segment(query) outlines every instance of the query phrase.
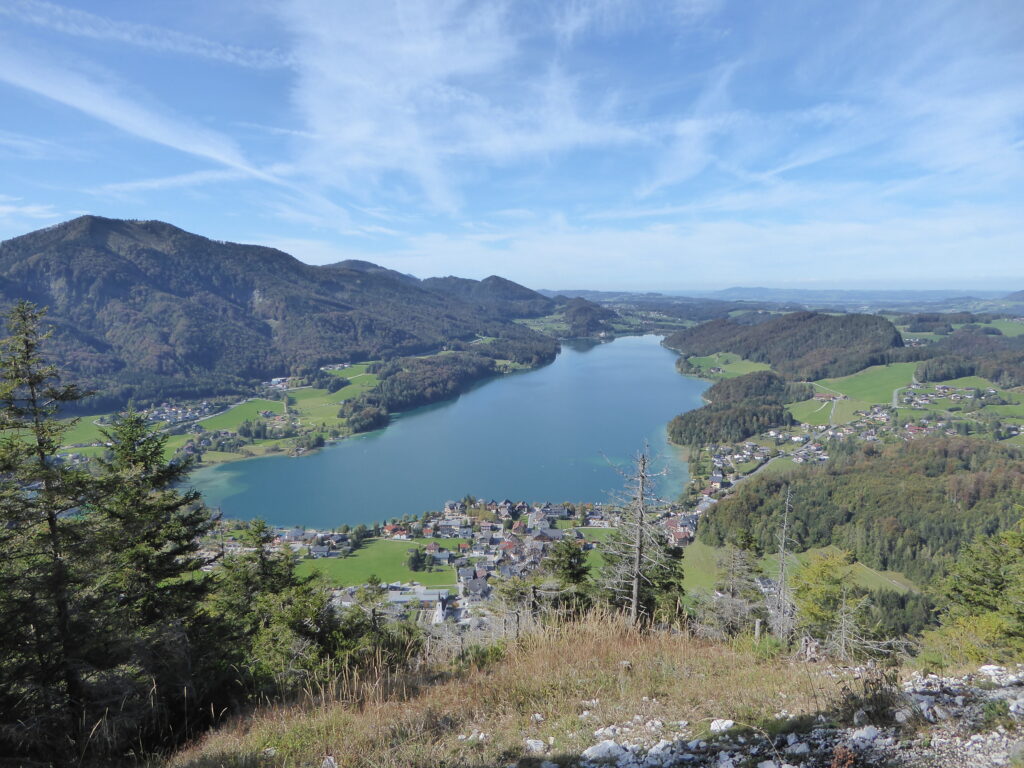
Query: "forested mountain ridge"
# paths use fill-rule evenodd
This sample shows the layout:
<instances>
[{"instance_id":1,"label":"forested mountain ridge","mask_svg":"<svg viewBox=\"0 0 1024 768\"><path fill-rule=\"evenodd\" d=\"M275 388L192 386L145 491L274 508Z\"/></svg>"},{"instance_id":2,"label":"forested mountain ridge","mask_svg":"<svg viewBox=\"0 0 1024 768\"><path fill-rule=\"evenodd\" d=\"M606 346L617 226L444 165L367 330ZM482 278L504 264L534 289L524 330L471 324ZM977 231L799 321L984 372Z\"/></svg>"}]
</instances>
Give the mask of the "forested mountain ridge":
<instances>
[{"instance_id":1,"label":"forested mountain ridge","mask_svg":"<svg viewBox=\"0 0 1024 768\"><path fill-rule=\"evenodd\" d=\"M458 290L451 289L450 280L424 281L362 261L313 267L273 248L213 241L159 221L129 221L85 216L0 243L0 305L24 299L49 308L47 320L55 329L50 351L78 380L102 392L110 402L188 394L212 394L241 391L257 380L333 362L423 353L482 336L551 343L546 338L510 321L513 317L533 315L551 300L496 276L483 281L457 280Z\"/></svg>"},{"instance_id":2,"label":"forested mountain ridge","mask_svg":"<svg viewBox=\"0 0 1024 768\"><path fill-rule=\"evenodd\" d=\"M728 318L717 319L673 334L666 338L665 345L683 354L682 363L689 356L702 356L720 352L732 352L750 360L769 364L778 372L789 378L810 380L851 374L871 365L888 362L893 350L903 347L902 338L897 328L885 318L874 315L830 315L812 312L796 312L772 317L756 324L740 323Z\"/></svg>"}]
</instances>

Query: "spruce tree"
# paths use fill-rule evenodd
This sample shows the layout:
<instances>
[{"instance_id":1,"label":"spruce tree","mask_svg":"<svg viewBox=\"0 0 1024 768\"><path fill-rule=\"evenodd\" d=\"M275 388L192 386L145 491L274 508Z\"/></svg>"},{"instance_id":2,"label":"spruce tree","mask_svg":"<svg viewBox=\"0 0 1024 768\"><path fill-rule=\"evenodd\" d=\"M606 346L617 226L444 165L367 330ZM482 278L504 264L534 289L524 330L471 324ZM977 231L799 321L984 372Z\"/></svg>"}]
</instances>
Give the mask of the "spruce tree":
<instances>
[{"instance_id":1,"label":"spruce tree","mask_svg":"<svg viewBox=\"0 0 1024 768\"><path fill-rule=\"evenodd\" d=\"M0 548L0 616L0 752L33 754L58 760L76 754L98 715L87 706L101 652L86 602L94 584L98 553L94 520L80 511L98 492L97 483L86 471L66 464L57 454L72 423L55 419L61 406L80 400L87 394L75 386L62 383L55 367L44 362L41 349L49 334L39 328L44 312L25 301L17 303L7 315L8 337L0 341Z\"/></svg>"}]
</instances>

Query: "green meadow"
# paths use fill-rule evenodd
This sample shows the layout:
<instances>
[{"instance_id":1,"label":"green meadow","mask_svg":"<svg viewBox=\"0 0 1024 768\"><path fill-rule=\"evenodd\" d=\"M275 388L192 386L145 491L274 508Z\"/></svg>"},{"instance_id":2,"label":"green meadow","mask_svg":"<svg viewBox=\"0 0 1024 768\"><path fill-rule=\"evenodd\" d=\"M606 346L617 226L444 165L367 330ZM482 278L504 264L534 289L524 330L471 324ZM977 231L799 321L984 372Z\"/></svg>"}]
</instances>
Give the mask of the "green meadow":
<instances>
[{"instance_id":1,"label":"green meadow","mask_svg":"<svg viewBox=\"0 0 1024 768\"><path fill-rule=\"evenodd\" d=\"M764 370L770 370L770 365L747 360L735 354L723 352L701 357L691 357L687 359L688 363L701 370L702 374L710 377L733 378L757 371ZM721 373L711 373L710 368L722 368Z\"/></svg>"},{"instance_id":2,"label":"green meadow","mask_svg":"<svg viewBox=\"0 0 1024 768\"><path fill-rule=\"evenodd\" d=\"M845 377L821 380L816 383L827 389L836 391L867 404L884 404L892 402L893 392L898 388L907 386L912 382L917 363L897 363L869 367L857 373Z\"/></svg>"},{"instance_id":3,"label":"green meadow","mask_svg":"<svg viewBox=\"0 0 1024 768\"><path fill-rule=\"evenodd\" d=\"M333 586L356 586L366 583L370 576L375 576L385 582L408 582L415 581L428 586L454 586L457 580L454 567L437 567L432 571L413 572L405 564L410 549L433 542L450 551L457 551L458 545L465 539L447 539L418 539L406 541L383 539L369 539L349 557L306 559L301 560L297 569L300 576L315 572L322 573Z\"/></svg>"},{"instance_id":4,"label":"green meadow","mask_svg":"<svg viewBox=\"0 0 1024 768\"><path fill-rule=\"evenodd\" d=\"M683 568L684 572L684 586L687 592L695 592L710 593L719 577L718 561L724 550L697 541L688 545L684 550ZM857 562L851 565L851 574L853 583L866 589L886 589L898 592L917 591L917 586L899 573L879 571L870 568L862 563ZM837 550L833 546L790 555L794 572L805 566L814 556ZM759 559L759 565L762 573L771 579L777 571L778 559L777 554L771 554Z\"/></svg>"}]
</instances>

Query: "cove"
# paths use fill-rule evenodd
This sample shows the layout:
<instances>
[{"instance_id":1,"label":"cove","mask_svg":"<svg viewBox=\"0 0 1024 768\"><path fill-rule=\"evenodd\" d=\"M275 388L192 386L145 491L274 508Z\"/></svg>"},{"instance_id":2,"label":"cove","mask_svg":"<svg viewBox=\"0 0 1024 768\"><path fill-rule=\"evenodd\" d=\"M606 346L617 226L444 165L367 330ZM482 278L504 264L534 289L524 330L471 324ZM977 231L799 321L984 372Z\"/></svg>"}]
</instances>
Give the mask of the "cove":
<instances>
[{"instance_id":1,"label":"cove","mask_svg":"<svg viewBox=\"0 0 1024 768\"><path fill-rule=\"evenodd\" d=\"M275 456L201 468L189 478L211 507L219 507L226 517L244 519L262 518L275 525L325 528L366 523L439 509L445 501L471 494L479 498L563 502L609 502L624 484L618 469L629 469L631 458L648 444L655 469L665 470L657 491L664 499L676 497L687 481L687 466L679 449L667 443L666 424L675 414L702 406L701 395L710 383L675 372L675 353L661 346L659 336L622 337L608 343L567 342L554 362L540 369L513 374L484 382L458 398L401 414L385 429L343 440L315 454L298 458Z\"/></svg>"}]
</instances>

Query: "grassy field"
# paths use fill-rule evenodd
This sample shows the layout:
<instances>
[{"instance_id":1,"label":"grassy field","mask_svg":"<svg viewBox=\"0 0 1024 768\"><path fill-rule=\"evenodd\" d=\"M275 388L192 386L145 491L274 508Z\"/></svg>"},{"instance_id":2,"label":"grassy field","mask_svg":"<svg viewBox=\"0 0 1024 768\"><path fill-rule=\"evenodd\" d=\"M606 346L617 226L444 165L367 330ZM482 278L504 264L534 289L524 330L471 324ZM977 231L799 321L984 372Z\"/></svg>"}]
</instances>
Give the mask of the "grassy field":
<instances>
[{"instance_id":1,"label":"grassy field","mask_svg":"<svg viewBox=\"0 0 1024 768\"><path fill-rule=\"evenodd\" d=\"M103 440L100 430L100 426L94 423L101 415L89 415L81 417L78 421L68 432L63 439L64 445L89 444ZM63 423L71 423L73 419L66 419Z\"/></svg>"},{"instance_id":2,"label":"grassy field","mask_svg":"<svg viewBox=\"0 0 1024 768\"><path fill-rule=\"evenodd\" d=\"M283 402L265 399L252 399L233 407L226 411L199 422L207 430L212 431L225 429L234 431L246 420L259 419L259 411L271 411L278 414L283 413Z\"/></svg>"},{"instance_id":3,"label":"grassy field","mask_svg":"<svg viewBox=\"0 0 1024 768\"><path fill-rule=\"evenodd\" d=\"M832 410L832 403L827 401L807 400L787 405L787 408L798 422L815 426L823 426L828 424Z\"/></svg>"},{"instance_id":4,"label":"grassy field","mask_svg":"<svg viewBox=\"0 0 1024 768\"><path fill-rule=\"evenodd\" d=\"M503 658L481 667L425 669L406 677L378 679L360 676L335 696L299 700L293 707L276 704L244 711L244 715L202 735L180 752L154 764L165 768L246 768L320 765L325 749L333 749L339 768L425 768L429 766L539 766L543 757L526 752L526 738L553 745L547 759L560 766L579 765L582 752L596 742L592 728L613 723L632 723L634 716L664 722L667 739L686 732L685 740L703 735L714 718L729 718L775 732L781 730L776 714L783 705L793 715L815 715L842 700L846 679L827 676L824 664L796 667L791 659L764 660L744 645L716 645L679 633L638 631L616 617L596 617L525 633L518 643L509 642ZM591 721L580 720L583 706L593 710ZM681 719L693 724L685 731L674 730ZM487 733L487 739L465 738L470 733Z\"/></svg>"},{"instance_id":5,"label":"grassy field","mask_svg":"<svg viewBox=\"0 0 1024 768\"><path fill-rule=\"evenodd\" d=\"M744 359L738 355L730 353L717 353L712 355L701 357L690 357L687 361L692 365L700 369L704 375L711 377L732 378L761 370L771 370L769 365ZM717 367L722 369L721 373L710 373L710 368Z\"/></svg>"},{"instance_id":6,"label":"grassy field","mask_svg":"<svg viewBox=\"0 0 1024 768\"><path fill-rule=\"evenodd\" d=\"M994 320L991 325L997 328L1002 332L1004 336L1015 337L1015 336L1024 335L1024 323L1019 322L1012 320L1003 320Z\"/></svg>"},{"instance_id":7,"label":"grassy field","mask_svg":"<svg viewBox=\"0 0 1024 768\"><path fill-rule=\"evenodd\" d=\"M718 560L723 550L710 546L698 541L687 546L684 551L684 586L688 592L711 592L718 577ZM887 589L903 593L917 588L912 582L898 573L877 571L859 562L851 565L851 575L854 583L866 589ZM797 570L805 565L816 555L835 550L831 547L811 550L792 556L792 564ZM770 577L777 571L778 559L776 555L772 554L762 558L759 563L764 574Z\"/></svg>"},{"instance_id":8,"label":"grassy field","mask_svg":"<svg viewBox=\"0 0 1024 768\"><path fill-rule=\"evenodd\" d=\"M324 558L313 560L304 559L299 563L298 572L302 575L314 572L322 572L333 586L356 586L366 583L372 574L386 582L404 582L417 581L428 586L453 586L457 583L455 570L450 567L439 567L431 572L414 572L408 569L405 564L409 549L434 541L449 551L456 551L459 544L464 539L421 539L406 541L396 541L384 539L373 539L367 541L348 558Z\"/></svg>"},{"instance_id":9,"label":"grassy field","mask_svg":"<svg viewBox=\"0 0 1024 768\"><path fill-rule=\"evenodd\" d=\"M830 390L836 391L867 404L882 404L891 403L894 390L900 387L908 386L911 382L917 363L895 363L888 365L870 367L850 376L822 380L816 383Z\"/></svg>"},{"instance_id":10,"label":"grassy field","mask_svg":"<svg viewBox=\"0 0 1024 768\"><path fill-rule=\"evenodd\" d=\"M997 388L992 382L984 378L977 376L968 376L936 383L939 384L959 388L977 388L982 389Z\"/></svg>"}]
</instances>

